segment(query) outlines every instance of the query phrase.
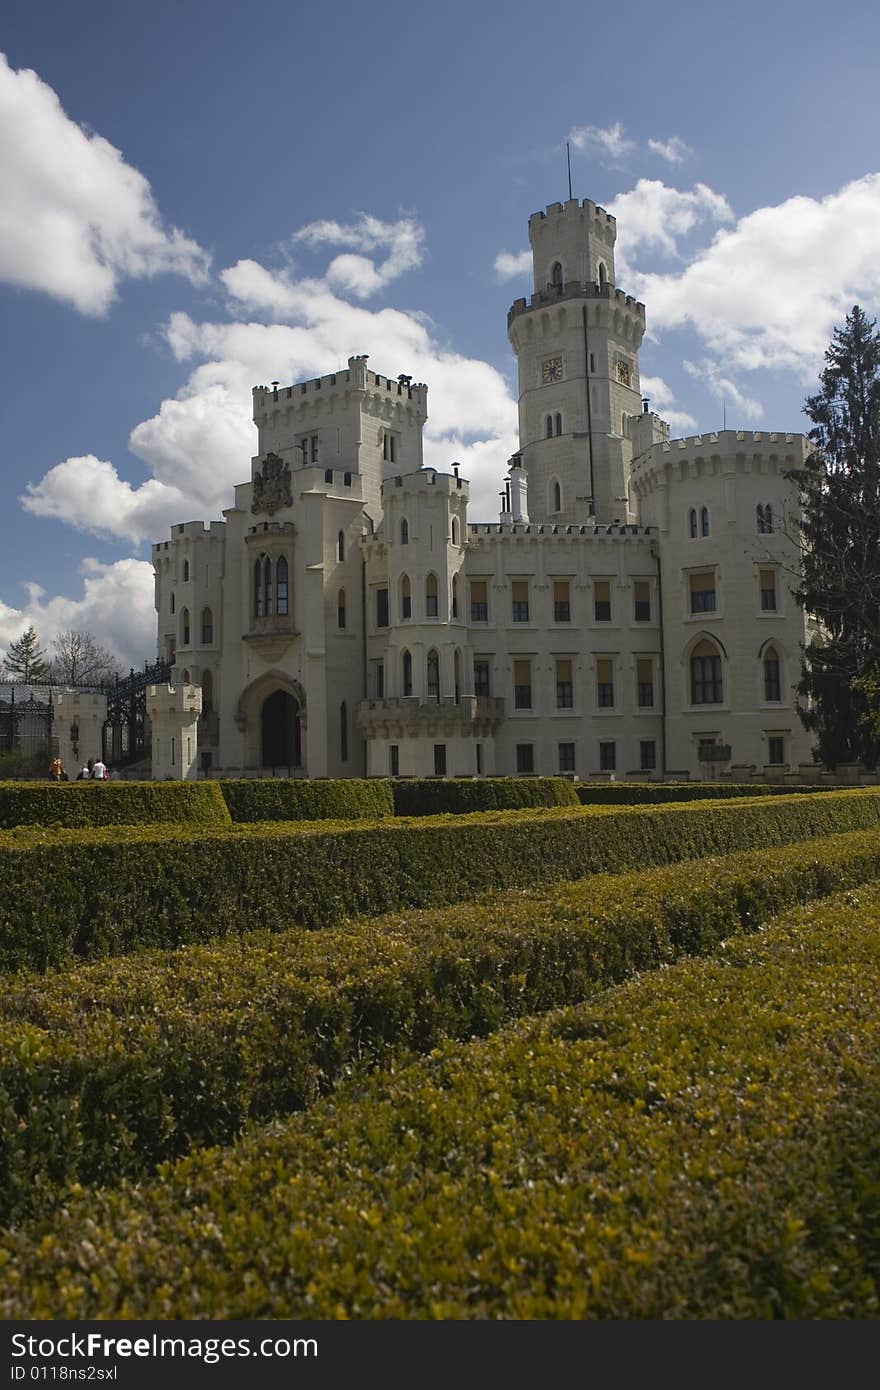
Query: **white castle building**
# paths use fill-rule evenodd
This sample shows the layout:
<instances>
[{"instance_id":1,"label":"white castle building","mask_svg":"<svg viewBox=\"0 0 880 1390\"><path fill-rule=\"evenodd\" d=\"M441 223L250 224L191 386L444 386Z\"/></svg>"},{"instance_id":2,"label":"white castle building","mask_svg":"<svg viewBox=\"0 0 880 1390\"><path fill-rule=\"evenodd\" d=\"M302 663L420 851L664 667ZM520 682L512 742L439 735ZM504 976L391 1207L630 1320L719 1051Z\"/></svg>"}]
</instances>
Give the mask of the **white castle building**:
<instances>
[{"instance_id":1,"label":"white castle building","mask_svg":"<svg viewBox=\"0 0 880 1390\"><path fill-rule=\"evenodd\" d=\"M809 444L801 434L729 431L676 440L641 395L638 354L645 327L645 307L615 285L615 218L593 203L574 199L529 218L535 292L508 311L508 331L519 374L519 451L510 461L501 517L494 523L468 517L468 484L453 463L448 474L423 467L422 434L428 411L427 386L377 373L358 355L340 372L288 386L256 387L252 396L259 449L222 522L179 524L154 550L159 656L171 662L174 690L155 689L151 701L154 776L287 771L310 777L575 773L580 778L740 775L767 767L779 775L810 758L810 743L794 708L806 619L793 598L797 495L785 472L802 465Z\"/></svg>"}]
</instances>

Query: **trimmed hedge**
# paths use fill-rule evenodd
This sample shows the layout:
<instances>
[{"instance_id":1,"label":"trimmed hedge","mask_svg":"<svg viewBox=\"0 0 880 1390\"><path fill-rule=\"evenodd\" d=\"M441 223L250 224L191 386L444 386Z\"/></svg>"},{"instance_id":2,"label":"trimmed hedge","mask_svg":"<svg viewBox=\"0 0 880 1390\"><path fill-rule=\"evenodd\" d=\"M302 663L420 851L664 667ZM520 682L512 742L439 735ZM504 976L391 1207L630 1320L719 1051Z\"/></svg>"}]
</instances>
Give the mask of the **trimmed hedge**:
<instances>
[{"instance_id":1,"label":"trimmed hedge","mask_svg":"<svg viewBox=\"0 0 880 1390\"><path fill-rule=\"evenodd\" d=\"M7 1235L0 1260L0 1312L4 1318L611 1319L744 1319L876 1317L880 1311L876 1278L880 1244L876 1176L880 1155L880 970L880 890L876 888L784 919L760 937L730 942L719 960L689 961L610 991L599 1001L521 1024L487 1041L444 1045L429 1059L372 1081L282 1125L256 1131L231 1149L197 1152L145 1187L75 1194L51 1220Z\"/></svg>"},{"instance_id":2,"label":"trimmed hedge","mask_svg":"<svg viewBox=\"0 0 880 1390\"><path fill-rule=\"evenodd\" d=\"M245 1123L301 1109L337 1083L355 1063L376 1065L400 1048L427 1052L444 1038L486 1033L519 1016L584 999L597 989L684 955L705 953L734 932L754 930L781 908L880 876L880 841L873 831L823 841L551 887L540 894L510 894L437 912L374 920L318 934L298 931L161 954L142 954L42 977L7 980L0 1006L0 1219L5 1221L57 1200L59 1186L146 1176L155 1165L198 1145L229 1141Z\"/></svg>"},{"instance_id":3,"label":"trimmed hedge","mask_svg":"<svg viewBox=\"0 0 880 1390\"><path fill-rule=\"evenodd\" d=\"M0 833L0 969L41 969L77 958L95 958L151 946L174 946L261 929L277 930L292 926L327 927L348 916L373 915L403 907L439 906L494 889L527 887L554 880L695 858L875 826L880 822L880 790L866 789L809 797L799 796L653 807L549 809L380 822L275 824L233 827L226 831L175 826L43 831L33 828Z\"/></svg>"},{"instance_id":4,"label":"trimmed hedge","mask_svg":"<svg viewBox=\"0 0 880 1390\"><path fill-rule=\"evenodd\" d=\"M129 782L104 780L100 782L55 783L46 781L29 783L13 782L0 783L0 830L23 826L91 827L96 826L177 823L224 827L232 823L219 786L208 782Z\"/></svg>"},{"instance_id":5,"label":"trimmed hedge","mask_svg":"<svg viewBox=\"0 0 880 1390\"><path fill-rule=\"evenodd\" d=\"M393 814L391 783L386 779L344 779L319 781L280 779L223 779L218 782L233 822L251 823L273 821L380 819Z\"/></svg>"},{"instance_id":6,"label":"trimmed hedge","mask_svg":"<svg viewBox=\"0 0 880 1390\"><path fill-rule=\"evenodd\" d=\"M766 784L743 784L712 782L645 782L583 783L574 785L578 801L585 805L665 804L685 801L764 796L778 794L786 795L825 792L831 789L824 785L813 785L794 786Z\"/></svg>"},{"instance_id":7,"label":"trimmed hedge","mask_svg":"<svg viewBox=\"0 0 880 1390\"><path fill-rule=\"evenodd\" d=\"M416 779L396 780L392 783L395 814L399 816L425 816L443 814L462 814L491 810L578 805L578 797L571 782L565 778L545 777L496 777L473 779Z\"/></svg>"}]
</instances>

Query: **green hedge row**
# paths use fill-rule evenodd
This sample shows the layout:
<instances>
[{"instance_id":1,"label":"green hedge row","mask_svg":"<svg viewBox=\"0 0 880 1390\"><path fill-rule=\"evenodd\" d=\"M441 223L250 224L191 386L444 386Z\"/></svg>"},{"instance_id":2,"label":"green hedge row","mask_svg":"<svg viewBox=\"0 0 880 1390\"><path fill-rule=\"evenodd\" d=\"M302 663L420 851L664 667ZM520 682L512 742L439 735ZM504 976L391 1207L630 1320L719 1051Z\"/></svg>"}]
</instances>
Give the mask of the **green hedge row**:
<instances>
[{"instance_id":1,"label":"green hedge row","mask_svg":"<svg viewBox=\"0 0 880 1390\"><path fill-rule=\"evenodd\" d=\"M234 822L292 821L325 819L340 820L368 819L375 820L393 814L391 783L386 779L334 779L310 781L303 779L222 779L218 783Z\"/></svg>"},{"instance_id":2,"label":"green hedge row","mask_svg":"<svg viewBox=\"0 0 880 1390\"><path fill-rule=\"evenodd\" d=\"M727 935L756 928L785 906L880 877L880 840L875 832L859 832L822 841L550 887L539 894L509 894L432 913L377 919L320 933L278 933L164 954L144 953L44 977L8 979L0 1005L0 1220L52 1202L61 1184L114 1182L122 1176L143 1177L158 1162L181 1155L197 1145L229 1141L245 1123L301 1109L337 1083L355 1063L377 1065L393 1050L428 1051L444 1038L484 1034L517 1017L581 999L627 975L712 949Z\"/></svg>"},{"instance_id":3,"label":"green hedge row","mask_svg":"<svg viewBox=\"0 0 880 1390\"><path fill-rule=\"evenodd\" d=\"M95 958L151 946L175 946L260 929L328 926L348 916L373 915L403 907L439 906L495 889L523 887L605 871L613 872L876 826L880 823L880 790L868 789L808 797L801 796L652 807L548 809L378 822L239 825L228 830L167 826L45 831L33 827L0 833L0 970L41 969L77 958Z\"/></svg>"},{"instance_id":4,"label":"green hedge row","mask_svg":"<svg viewBox=\"0 0 880 1390\"><path fill-rule=\"evenodd\" d=\"M514 809L578 805L578 797L571 782L565 778L543 777L496 777L476 779L417 779L395 780L393 784L394 813L400 816L425 816L441 814L460 814L499 809Z\"/></svg>"},{"instance_id":5,"label":"green hedge row","mask_svg":"<svg viewBox=\"0 0 880 1390\"><path fill-rule=\"evenodd\" d=\"M845 1318L878 1316L880 1079L880 891L876 887L781 921L761 936L730 942L719 959L685 962L611 990L598 1001L520 1024L486 1041L443 1045L430 1058L368 1082L278 1126L254 1131L233 1148L192 1154L147 1186L75 1193L51 1219L7 1234L0 1257L0 1314L12 1318L712 1319Z\"/></svg>"},{"instance_id":6,"label":"green hedge row","mask_svg":"<svg viewBox=\"0 0 880 1390\"><path fill-rule=\"evenodd\" d=\"M766 784L743 784L715 782L643 782L609 783L578 783L574 789L580 804L596 805L664 804L685 801L764 796L776 794L789 795L829 791L827 786L790 786Z\"/></svg>"},{"instance_id":7,"label":"green hedge row","mask_svg":"<svg viewBox=\"0 0 880 1390\"><path fill-rule=\"evenodd\" d=\"M63 783L43 782L0 782L0 830L27 825L73 827L148 824L167 822L223 827L230 825L230 815L219 786L208 782L129 782L104 780L100 782Z\"/></svg>"}]
</instances>

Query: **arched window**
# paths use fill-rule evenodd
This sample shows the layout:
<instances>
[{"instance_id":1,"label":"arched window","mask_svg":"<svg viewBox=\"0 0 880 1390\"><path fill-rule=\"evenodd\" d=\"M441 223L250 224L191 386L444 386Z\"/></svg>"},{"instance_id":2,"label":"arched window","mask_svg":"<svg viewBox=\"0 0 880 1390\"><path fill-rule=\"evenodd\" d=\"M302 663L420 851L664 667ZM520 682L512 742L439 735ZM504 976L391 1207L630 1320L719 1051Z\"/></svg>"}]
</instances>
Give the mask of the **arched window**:
<instances>
[{"instance_id":1,"label":"arched window","mask_svg":"<svg viewBox=\"0 0 880 1390\"><path fill-rule=\"evenodd\" d=\"M709 521L709 514L708 510L705 506L701 508L700 517L700 527L702 537L708 536L710 532Z\"/></svg>"},{"instance_id":2,"label":"arched window","mask_svg":"<svg viewBox=\"0 0 880 1390\"><path fill-rule=\"evenodd\" d=\"M455 702L459 704L461 697L461 653L459 649L456 649L454 655L454 694Z\"/></svg>"},{"instance_id":3,"label":"arched window","mask_svg":"<svg viewBox=\"0 0 880 1390\"><path fill-rule=\"evenodd\" d=\"M264 601L265 614L268 616L272 615L274 608L274 600L272 566L272 562L268 556L263 556L263 579Z\"/></svg>"},{"instance_id":4,"label":"arched window","mask_svg":"<svg viewBox=\"0 0 880 1390\"><path fill-rule=\"evenodd\" d=\"M451 615L453 619L457 619L459 615L459 579L457 574L452 576L451 597Z\"/></svg>"},{"instance_id":5,"label":"arched window","mask_svg":"<svg viewBox=\"0 0 880 1390\"><path fill-rule=\"evenodd\" d=\"M412 659L411 654L407 649L402 654L402 687L404 696L411 696L413 692L412 669Z\"/></svg>"},{"instance_id":6,"label":"arched window","mask_svg":"<svg viewBox=\"0 0 880 1390\"><path fill-rule=\"evenodd\" d=\"M260 617L264 615L265 607L264 603L263 572L262 559L258 559L255 563L254 570L254 609L256 617Z\"/></svg>"},{"instance_id":7,"label":"arched window","mask_svg":"<svg viewBox=\"0 0 880 1390\"><path fill-rule=\"evenodd\" d=\"M338 533L337 542L337 559L341 562L345 560L345 538L344 533L341 529Z\"/></svg>"},{"instance_id":8,"label":"arched window","mask_svg":"<svg viewBox=\"0 0 880 1390\"><path fill-rule=\"evenodd\" d=\"M212 645L213 641L213 626L212 611L208 606L202 609L201 618L201 645L206 646Z\"/></svg>"},{"instance_id":9,"label":"arched window","mask_svg":"<svg viewBox=\"0 0 880 1390\"><path fill-rule=\"evenodd\" d=\"M401 578L400 585L401 607L401 618L404 620L411 619L412 615L412 608L411 585L409 577L404 574Z\"/></svg>"},{"instance_id":10,"label":"arched window","mask_svg":"<svg viewBox=\"0 0 880 1390\"><path fill-rule=\"evenodd\" d=\"M344 589L339 589L337 597L337 625L339 630L344 630L346 626L346 594Z\"/></svg>"},{"instance_id":11,"label":"arched window","mask_svg":"<svg viewBox=\"0 0 880 1390\"><path fill-rule=\"evenodd\" d=\"M426 617L439 617L438 581L436 576L432 573L427 576L425 587L425 607Z\"/></svg>"},{"instance_id":12,"label":"arched window","mask_svg":"<svg viewBox=\"0 0 880 1390\"><path fill-rule=\"evenodd\" d=\"M280 556L276 565L276 613L281 616L286 616L289 611L288 564L286 557Z\"/></svg>"},{"instance_id":13,"label":"arched window","mask_svg":"<svg viewBox=\"0 0 880 1390\"><path fill-rule=\"evenodd\" d=\"M400 545L407 545L409 541L409 533L408 522L406 518L403 518L400 523Z\"/></svg>"},{"instance_id":14,"label":"arched window","mask_svg":"<svg viewBox=\"0 0 880 1390\"><path fill-rule=\"evenodd\" d=\"M607 277L604 263L599 262L598 267L598 282L600 286L605 284Z\"/></svg>"},{"instance_id":15,"label":"arched window","mask_svg":"<svg viewBox=\"0 0 880 1390\"><path fill-rule=\"evenodd\" d=\"M692 653L690 661L691 689L691 703L695 705L702 704L719 704L723 702L723 690L721 657L719 651L710 641L704 639L697 644Z\"/></svg>"},{"instance_id":16,"label":"arched window","mask_svg":"<svg viewBox=\"0 0 880 1390\"><path fill-rule=\"evenodd\" d=\"M213 704L213 678L212 673L208 668L202 671L202 680L201 684L202 692L202 713L205 714L212 712Z\"/></svg>"},{"instance_id":17,"label":"arched window","mask_svg":"<svg viewBox=\"0 0 880 1390\"><path fill-rule=\"evenodd\" d=\"M460 543L460 525L457 517L453 517L451 523L451 542L453 546L458 547Z\"/></svg>"},{"instance_id":18,"label":"arched window","mask_svg":"<svg viewBox=\"0 0 880 1390\"><path fill-rule=\"evenodd\" d=\"M181 615L181 640L183 648L190 646L190 616L188 608L183 608Z\"/></svg>"},{"instance_id":19,"label":"arched window","mask_svg":"<svg viewBox=\"0 0 880 1390\"><path fill-rule=\"evenodd\" d=\"M349 752L348 745L348 720L347 705L344 700L340 706L340 751L341 761L345 762L348 761Z\"/></svg>"},{"instance_id":20,"label":"arched window","mask_svg":"<svg viewBox=\"0 0 880 1390\"><path fill-rule=\"evenodd\" d=\"M549 413L546 417L546 438L553 438L553 417Z\"/></svg>"},{"instance_id":21,"label":"arched window","mask_svg":"<svg viewBox=\"0 0 880 1390\"><path fill-rule=\"evenodd\" d=\"M182 673L182 683L188 685L190 682L190 673L188 669L185 669Z\"/></svg>"},{"instance_id":22,"label":"arched window","mask_svg":"<svg viewBox=\"0 0 880 1390\"><path fill-rule=\"evenodd\" d=\"M560 482L554 479L552 486L552 511L559 513L562 509L562 494Z\"/></svg>"},{"instance_id":23,"label":"arched window","mask_svg":"<svg viewBox=\"0 0 880 1390\"><path fill-rule=\"evenodd\" d=\"M590 351L589 358L589 370L591 374L595 374L596 369L595 364L595 358L594 354Z\"/></svg>"},{"instance_id":24,"label":"arched window","mask_svg":"<svg viewBox=\"0 0 880 1390\"><path fill-rule=\"evenodd\" d=\"M781 702L781 665L779 655L775 648L769 647L764 651L763 662L763 673L764 701L769 702Z\"/></svg>"},{"instance_id":25,"label":"arched window","mask_svg":"<svg viewBox=\"0 0 880 1390\"><path fill-rule=\"evenodd\" d=\"M763 534L771 533L773 529L773 523L772 508L771 504L763 505L759 503L756 509L757 523L757 529L758 533Z\"/></svg>"},{"instance_id":26,"label":"arched window","mask_svg":"<svg viewBox=\"0 0 880 1390\"><path fill-rule=\"evenodd\" d=\"M557 261L553 265L551 273L551 282L553 286L561 287L564 283L563 278L563 269L561 263Z\"/></svg>"},{"instance_id":27,"label":"arched window","mask_svg":"<svg viewBox=\"0 0 880 1390\"><path fill-rule=\"evenodd\" d=\"M169 605L169 609L171 614L175 614L175 593L172 591L170 594Z\"/></svg>"},{"instance_id":28,"label":"arched window","mask_svg":"<svg viewBox=\"0 0 880 1390\"><path fill-rule=\"evenodd\" d=\"M427 699L439 701L440 693L439 656L436 650L432 649L428 652L426 664L427 688Z\"/></svg>"},{"instance_id":29,"label":"arched window","mask_svg":"<svg viewBox=\"0 0 880 1390\"><path fill-rule=\"evenodd\" d=\"M691 538L697 538L698 534L697 511L692 508L689 513L689 533Z\"/></svg>"},{"instance_id":30,"label":"arched window","mask_svg":"<svg viewBox=\"0 0 880 1390\"><path fill-rule=\"evenodd\" d=\"M188 559L183 560L183 581L186 582L190 580L190 564Z\"/></svg>"},{"instance_id":31,"label":"arched window","mask_svg":"<svg viewBox=\"0 0 880 1390\"><path fill-rule=\"evenodd\" d=\"M562 415L558 411L555 415L555 434L559 437L562 433Z\"/></svg>"}]
</instances>

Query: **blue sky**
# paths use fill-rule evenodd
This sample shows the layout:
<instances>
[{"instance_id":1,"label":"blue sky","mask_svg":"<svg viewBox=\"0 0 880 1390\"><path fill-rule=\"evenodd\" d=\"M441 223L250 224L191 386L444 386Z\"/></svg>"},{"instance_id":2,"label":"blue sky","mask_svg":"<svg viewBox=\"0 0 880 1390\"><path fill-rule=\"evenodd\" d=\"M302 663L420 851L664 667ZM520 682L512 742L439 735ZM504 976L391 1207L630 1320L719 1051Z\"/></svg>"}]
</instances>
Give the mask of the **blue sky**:
<instances>
[{"instance_id":1,"label":"blue sky","mask_svg":"<svg viewBox=\"0 0 880 1390\"><path fill-rule=\"evenodd\" d=\"M561 2L382 5L203 2L37 4L8 0L0 44L0 307L3 315L0 435L0 650L32 620L47 646L57 631L86 626L128 663L154 654L150 545L174 521L216 515L248 472L256 436L248 420L251 384L315 376L364 351L382 373L410 372L430 386L426 458L442 468L458 458L472 481L472 519L492 517L501 474L515 441L515 377L504 326L508 304L531 287L520 267L530 213L567 194L563 144L570 136L574 190L618 215L618 284L646 301L649 332L640 360L654 405L680 434L719 428L724 400L729 425L797 430L832 327L855 301L875 315L880 307L880 120L876 88L880 12L842 3L641 4L612 7Z\"/></svg>"}]
</instances>

